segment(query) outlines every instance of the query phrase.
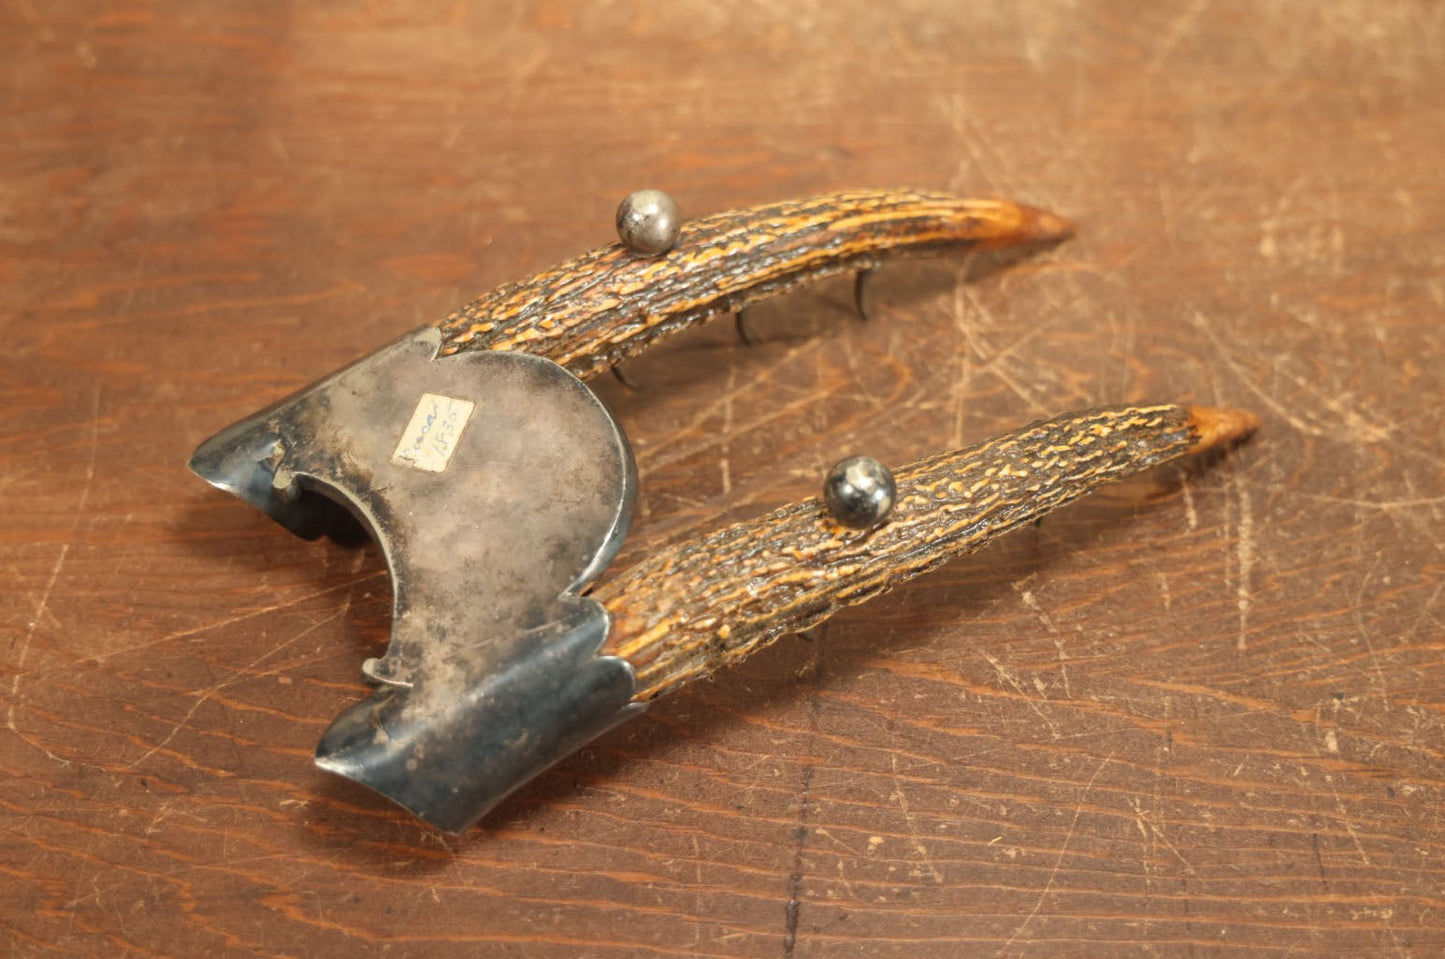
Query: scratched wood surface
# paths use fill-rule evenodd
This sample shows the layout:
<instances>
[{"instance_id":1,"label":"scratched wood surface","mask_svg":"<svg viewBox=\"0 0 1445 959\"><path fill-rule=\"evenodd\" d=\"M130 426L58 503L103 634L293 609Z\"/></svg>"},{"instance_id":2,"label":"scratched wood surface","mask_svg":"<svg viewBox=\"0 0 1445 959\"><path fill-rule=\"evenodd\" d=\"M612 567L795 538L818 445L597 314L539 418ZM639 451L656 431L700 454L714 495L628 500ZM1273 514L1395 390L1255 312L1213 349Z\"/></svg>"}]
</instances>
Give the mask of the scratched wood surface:
<instances>
[{"instance_id":1,"label":"scratched wood surface","mask_svg":"<svg viewBox=\"0 0 1445 959\"><path fill-rule=\"evenodd\" d=\"M1445 7L1423 0L967 3L281 4L11 0L0 7L0 710L0 946L9 954L640 956L1438 955L1445 951L1445 452L1441 422L1445 341ZM1054 253L1000 272L950 260L891 266L873 287L873 322L854 321L841 279L760 306L749 349L722 323L679 337L630 365L641 391L597 381L634 441L642 478L641 512L620 564L676 537L813 493L828 462L857 451L898 463L1076 406L1159 400L1246 405L1264 420L1254 443L1200 475L1155 477L1099 496L677 695L534 782L472 835L448 840L309 764L315 739L334 714L363 694L357 667L386 640L389 590L376 552L299 541L182 470L190 449L220 426L490 288L608 241L616 199L643 184L667 189L690 214L852 186L903 186L1013 198L1079 219L1081 236Z\"/></svg>"}]
</instances>

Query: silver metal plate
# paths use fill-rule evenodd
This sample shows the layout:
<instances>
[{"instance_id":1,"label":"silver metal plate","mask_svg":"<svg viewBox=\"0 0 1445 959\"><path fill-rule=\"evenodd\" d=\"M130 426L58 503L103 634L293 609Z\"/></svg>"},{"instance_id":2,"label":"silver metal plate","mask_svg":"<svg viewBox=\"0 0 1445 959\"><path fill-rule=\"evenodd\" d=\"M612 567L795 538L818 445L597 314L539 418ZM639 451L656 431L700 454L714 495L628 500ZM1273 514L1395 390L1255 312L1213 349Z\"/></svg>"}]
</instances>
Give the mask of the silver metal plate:
<instances>
[{"instance_id":1,"label":"silver metal plate","mask_svg":"<svg viewBox=\"0 0 1445 959\"><path fill-rule=\"evenodd\" d=\"M477 351L438 358L439 333L425 328L214 436L197 450L190 467L205 479L246 499L300 535L317 535L326 523L326 498L342 505L368 528L385 555L393 580L393 632L386 654L363 665L368 677L385 688L337 719L318 747L318 764L377 789L443 829L463 829L528 777L631 712L632 672L625 661L594 655L608 632L606 612L578 594L614 557L630 521L636 489L635 468L625 437L606 407L580 380L550 361L519 353Z\"/></svg>"}]
</instances>

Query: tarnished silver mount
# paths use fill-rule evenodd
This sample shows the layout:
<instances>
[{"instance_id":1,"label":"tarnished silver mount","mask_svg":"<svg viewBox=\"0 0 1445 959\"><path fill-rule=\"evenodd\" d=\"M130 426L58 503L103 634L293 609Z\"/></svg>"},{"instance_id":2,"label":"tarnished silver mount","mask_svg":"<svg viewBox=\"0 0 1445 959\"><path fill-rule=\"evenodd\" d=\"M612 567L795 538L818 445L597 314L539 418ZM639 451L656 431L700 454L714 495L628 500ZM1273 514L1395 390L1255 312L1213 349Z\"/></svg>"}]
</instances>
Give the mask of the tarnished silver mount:
<instances>
[{"instance_id":1,"label":"tarnished silver mount","mask_svg":"<svg viewBox=\"0 0 1445 959\"><path fill-rule=\"evenodd\" d=\"M393 585L393 628L386 654L362 665L377 692L335 718L316 748L318 766L367 785L445 831L463 831L533 775L643 708L631 702L635 675L625 659L597 655L610 624L603 606L579 594L614 557L630 523L636 491L635 465L624 434L603 404L580 380L550 361L527 354L477 351L439 358L440 334L427 326L205 441L189 463L196 474L258 507L298 535L313 538L327 531L339 503L369 530L386 558Z\"/></svg>"}]
</instances>

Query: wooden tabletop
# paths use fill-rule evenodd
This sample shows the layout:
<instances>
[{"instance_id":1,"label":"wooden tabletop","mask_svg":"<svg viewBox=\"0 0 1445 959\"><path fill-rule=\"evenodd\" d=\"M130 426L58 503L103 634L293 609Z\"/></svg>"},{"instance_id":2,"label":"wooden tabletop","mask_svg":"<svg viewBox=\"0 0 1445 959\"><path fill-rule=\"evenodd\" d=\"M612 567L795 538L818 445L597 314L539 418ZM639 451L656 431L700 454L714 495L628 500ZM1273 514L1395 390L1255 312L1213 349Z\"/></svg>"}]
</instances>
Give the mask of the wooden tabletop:
<instances>
[{"instance_id":1,"label":"wooden tabletop","mask_svg":"<svg viewBox=\"0 0 1445 959\"><path fill-rule=\"evenodd\" d=\"M1423 0L943 3L328 4L19 0L0 9L0 709L0 947L9 954L644 956L1440 955L1445 949L1445 432L1445 136L1445 7ZM189 452L210 433L484 291L612 239L615 203L641 185L670 191L687 215L849 186L906 186L1023 200L1079 220L1077 240L999 273L950 258L890 266L872 287L873 321L858 323L844 279L769 300L751 320L761 344L743 347L725 320L669 342L628 366L640 389L596 381L632 440L641 473L640 513L618 567L664 543L814 492L828 463L857 451L898 463L1072 408L1148 399L1243 406L1264 421L1256 440L1215 465L1115 488L670 698L536 780L469 835L449 839L310 763L320 730L365 692L358 666L387 640L390 589L377 551L301 541L184 470Z\"/></svg>"}]
</instances>

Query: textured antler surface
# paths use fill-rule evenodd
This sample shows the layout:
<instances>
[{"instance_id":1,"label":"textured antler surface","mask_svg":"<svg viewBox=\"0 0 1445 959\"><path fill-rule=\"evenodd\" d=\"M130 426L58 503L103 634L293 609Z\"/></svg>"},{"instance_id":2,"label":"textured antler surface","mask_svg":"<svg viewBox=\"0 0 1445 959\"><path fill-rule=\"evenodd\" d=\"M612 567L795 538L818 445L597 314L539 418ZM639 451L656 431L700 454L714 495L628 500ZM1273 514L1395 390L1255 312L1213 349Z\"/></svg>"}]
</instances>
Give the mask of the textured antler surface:
<instances>
[{"instance_id":1,"label":"textured antler surface","mask_svg":"<svg viewBox=\"0 0 1445 959\"><path fill-rule=\"evenodd\" d=\"M845 606L859 603L928 570L951 557L975 549L1103 485L1178 457L1239 439L1254 430L1254 418L1238 411L1166 405L1116 407L1073 413L1043 421L970 447L921 459L897 471L897 505L889 522L863 532L842 527L815 497L662 551L600 586L595 594L614 618L606 651L630 660L638 675L637 699L648 700L741 659L786 634L805 630Z\"/></svg>"},{"instance_id":2,"label":"textured antler surface","mask_svg":"<svg viewBox=\"0 0 1445 959\"><path fill-rule=\"evenodd\" d=\"M924 192L862 190L835 193L714 214L684 224L677 246L660 257L638 256L617 242L488 293L440 321L444 354L471 349L518 350L545 356L585 379L643 351L661 337L812 280L843 272L866 270L899 255L1056 243L1074 230L1066 220L1041 210L1001 200L968 199Z\"/></svg>"}]
</instances>

